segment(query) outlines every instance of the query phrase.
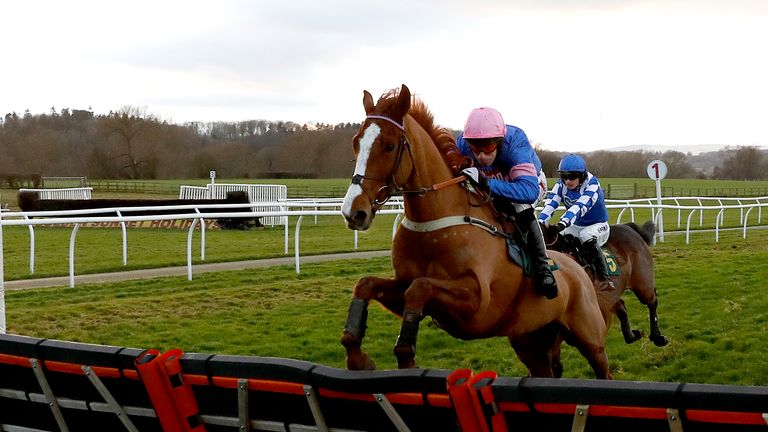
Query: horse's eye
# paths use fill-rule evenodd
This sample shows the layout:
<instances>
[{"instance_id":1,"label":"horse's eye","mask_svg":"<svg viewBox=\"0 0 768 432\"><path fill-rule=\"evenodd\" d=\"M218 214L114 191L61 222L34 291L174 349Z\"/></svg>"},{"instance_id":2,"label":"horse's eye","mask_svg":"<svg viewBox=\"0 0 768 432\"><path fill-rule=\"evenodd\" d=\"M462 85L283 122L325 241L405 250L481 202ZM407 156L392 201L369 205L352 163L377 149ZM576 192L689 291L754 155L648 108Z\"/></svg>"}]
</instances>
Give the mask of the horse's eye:
<instances>
[{"instance_id":1,"label":"horse's eye","mask_svg":"<svg viewBox=\"0 0 768 432\"><path fill-rule=\"evenodd\" d=\"M385 152L390 152L394 150L395 149L395 145L393 144L387 144L385 147Z\"/></svg>"}]
</instances>

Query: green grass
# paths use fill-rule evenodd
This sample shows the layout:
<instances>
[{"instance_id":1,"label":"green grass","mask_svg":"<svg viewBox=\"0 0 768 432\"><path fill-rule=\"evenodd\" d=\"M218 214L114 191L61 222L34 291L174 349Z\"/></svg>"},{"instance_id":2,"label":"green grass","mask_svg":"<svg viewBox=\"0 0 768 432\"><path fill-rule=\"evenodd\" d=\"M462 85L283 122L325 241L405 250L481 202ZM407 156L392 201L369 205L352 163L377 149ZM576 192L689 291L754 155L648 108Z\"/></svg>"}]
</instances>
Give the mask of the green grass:
<instances>
[{"instance_id":1,"label":"green grass","mask_svg":"<svg viewBox=\"0 0 768 432\"><path fill-rule=\"evenodd\" d=\"M122 265L122 237L120 228L80 228L75 237L75 274L84 274L171 266L186 265L188 229L177 229L128 228L127 233L127 266ZM5 280L13 280L67 275L69 271L68 262L70 239L73 229L69 227L38 227L34 228L35 250L35 272L31 275L29 269L30 234L26 227L3 227L3 239ZM193 263L223 262L289 256L294 256L297 217L291 217L289 227L288 255L285 254L285 231L283 227L268 227L252 229L247 231L229 230L206 230L205 262L200 259L201 239L199 228L194 232L192 251ZM354 251L354 233L346 228L341 216L320 216L315 223L313 217L304 217L300 229L300 242L299 247L301 255L337 253ZM392 227L394 215L378 215L372 229L358 233L358 250L381 250L390 248Z\"/></svg>"},{"instance_id":2,"label":"green grass","mask_svg":"<svg viewBox=\"0 0 768 432\"><path fill-rule=\"evenodd\" d=\"M122 240L120 228L79 228L75 238L75 274L83 274L171 266L186 265L188 229L174 229L128 228L127 233L128 254L127 265L122 264ZM34 228L35 272L30 274L30 234L26 227L8 226L3 228L3 240L5 280L13 280L67 275L70 237L73 227L46 227L38 226ZM221 262L286 256L285 249L285 229L281 226L252 229L248 231L206 230L205 262ZM347 229L340 216L319 216L316 221L311 217L303 217L300 233L300 255L305 255L354 251L354 234ZM390 248L393 215L380 215L370 230L359 233L358 250L380 250ZM685 230L690 211L664 210L665 232ZM698 211L692 215L691 230L714 229L719 211L707 209L701 219ZM729 210L723 213L722 227L742 227L742 211ZM194 265L201 263L201 235L198 227L193 236L192 256ZM294 251L297 217L290 217L289 223L288 256L292 256ZM715 233L698 231L691 234L690 240L693 245L714 239ZM760 215L755 208L748 216L749 226L768 224L768 216ZM651 218L651 209L635 209L634 220L641 224ZM613 208L610 212L610 222L615 222L621 210ZM631 212L625 210L621 222L631 221ZM683 206L693 202L681 202Z\"/></svg>"},{"instance_id":3,"label":"green grass","mask_svg":"<svg viewBox=\"0 0 768 432\"><path fill-rule=\"evenodd\" d=\"M197 275L193 281L175 277L70 288L59 287L6 293L8 332L32 336L111 345L162 349L180 348L184 351L296 358L336 367L344 366L344 351L339 342L353 284L362 275L390 276L392 272L388 258L371 259L305 264L298 276L290 266ZM754 230L745 240L736 232L723 233L718 244L708 235L687 246L682 235L669 236L666 242L654 245L661 328L671 341L665 348L656 347L645 338L631 346L624 343L616 322L610 329L607 348L614 377L623 380L768 385L768 369L764 351L768 329L768 298L762 290L768 259L768 230ZM464 341L453 339L427 319L421 325L417 347L417 361L421 367L449 369L470 368L477 371L491 369L509 377L527 374L504 338ZM397 367L392 351L400 321L374 303L371 308L364 347L384 370ZM564 346L563 357L566 377L588 378L594 376L585 361L572 347ZM625 297L633 327L648 331L647 310L628 293Z\"/></svg>"}]
</instances>

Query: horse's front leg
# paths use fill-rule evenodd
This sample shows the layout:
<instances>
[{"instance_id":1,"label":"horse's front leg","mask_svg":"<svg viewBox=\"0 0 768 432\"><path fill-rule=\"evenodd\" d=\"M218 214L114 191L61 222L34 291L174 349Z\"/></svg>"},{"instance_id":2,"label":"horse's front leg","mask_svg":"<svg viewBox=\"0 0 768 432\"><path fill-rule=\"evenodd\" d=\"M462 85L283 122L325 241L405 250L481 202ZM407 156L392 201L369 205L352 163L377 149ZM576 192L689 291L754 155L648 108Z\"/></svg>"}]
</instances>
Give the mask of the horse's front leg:
<instances>
[{"instance_id":1,"label":"horse's front leg","mask_svg":"<svg viewBox=\"0 0 768 432\"><path fill-rule=\"evenodd\" d=\"M479 308L480 296L477 281L470 277L449 280L422 277L415 279L405 293L405 302L402 317L401 329L394 350L399 369L416 367L415 356L415 350L420 321L424 318L424 306L429 301L433 303L435 307L447 312L455 317L470 316Z\"/></svg>"},{"instance_id":2,"label":"horse's front leg","mask_svg":"<svg viewBox=\"0 0 768 432\"><path fill-rule=\"evenodd\" d=\"M376 367L374 362L361 348L366 328L369 301L373 299L378 301L391 310L396 311L402 311L403 293L405 289L405 285L397 280L374 277L365 277L358 280L354 288L345 326L342 334L341 341L347 352L347 368L351 370L372 370Z\"/></svg>"}]
</instances>

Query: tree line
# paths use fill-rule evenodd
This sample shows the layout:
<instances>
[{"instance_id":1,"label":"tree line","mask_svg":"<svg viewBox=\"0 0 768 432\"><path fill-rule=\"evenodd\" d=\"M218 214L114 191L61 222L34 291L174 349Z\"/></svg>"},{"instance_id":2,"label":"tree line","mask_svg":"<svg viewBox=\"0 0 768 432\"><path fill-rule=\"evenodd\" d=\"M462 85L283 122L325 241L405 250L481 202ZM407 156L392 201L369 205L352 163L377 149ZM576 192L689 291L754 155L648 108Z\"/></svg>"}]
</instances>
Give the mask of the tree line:
<instances>
[{"instance_id":1,"label":"tree line","mask_svg":"<svg viewBox=\"0 0 768 432\"><path fill-rule=\"evenodd\" d=\"M91 109L52 109L47 114L7 113L0 121L0 177L26 178L30 176L81 176L104 179L152 179L207 178L213 168L223 178L341 178L350 176L353 169L351 139L360 127L360 123L322 124L299 124L288 121L251 120L238 122L195 122L176 124L165 122L142 108L126 106L105 115L95 115ZM694 155L675 151L658 152L640 151L597 151L583 154L591 171L604 178L628 177L645 178L647 163L657 158L666 162L671 178L703 178L752 180L768 178L768 154L757 147L747 146ZM559 161L566 152L544 150L537 145L538 152L547 175L554 175Z\"/></svg>"}]
</instances>

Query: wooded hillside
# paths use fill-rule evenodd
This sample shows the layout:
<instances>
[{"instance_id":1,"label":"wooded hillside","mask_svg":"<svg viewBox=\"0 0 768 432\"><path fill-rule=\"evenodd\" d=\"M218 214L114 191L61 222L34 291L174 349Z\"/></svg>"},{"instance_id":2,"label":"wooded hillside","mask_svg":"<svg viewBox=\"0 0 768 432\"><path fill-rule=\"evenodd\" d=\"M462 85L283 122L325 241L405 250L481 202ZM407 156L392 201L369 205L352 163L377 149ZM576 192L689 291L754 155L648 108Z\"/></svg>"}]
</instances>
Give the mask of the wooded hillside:
<instances>
[{"instance_id":1,"label":"wooded hillside","mask_svg":"<svg viewBox=\"0 0 768 432\"><path fill-rule=\"evenodd\" d=\"M47 114L7 113L0 121L0 178L32 176L82 176L105 179L148 179L207 178L210 170L214 169L226 178L347 178L353 170L351 140L360 123L324 124L298 124L287 121L252 120L237 122L221 122L174 124L163 121L139 108L127 106L106 115L96 115L90 110L52 108ZM636 151L598 151L584 154L590 170L600 177L645 177L647 163L660 158L666 163L672 178L708 178L750 180L768 178L768 154L756 147L740 147L696 155L674 151L660 152ZM559 161L566 153L538 150L547 175L554 175Z\"/></svg>"}]
</instances>

